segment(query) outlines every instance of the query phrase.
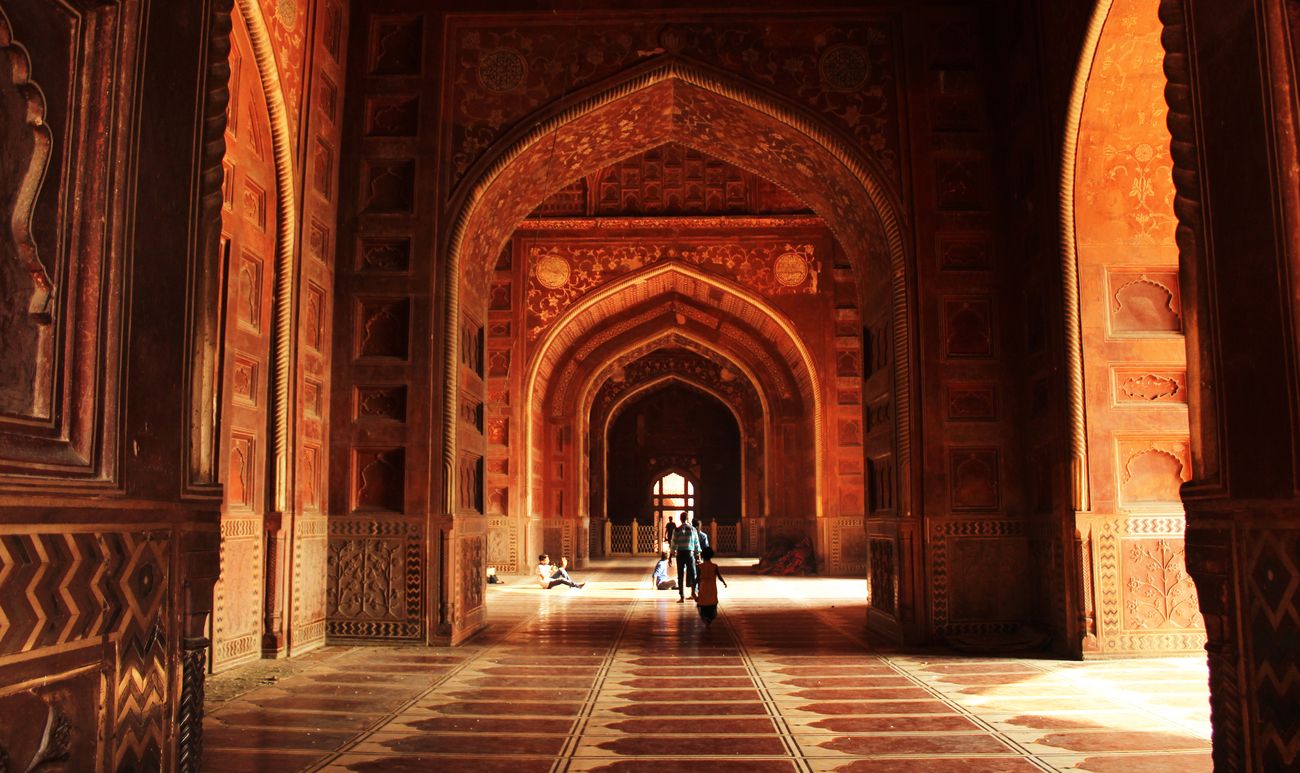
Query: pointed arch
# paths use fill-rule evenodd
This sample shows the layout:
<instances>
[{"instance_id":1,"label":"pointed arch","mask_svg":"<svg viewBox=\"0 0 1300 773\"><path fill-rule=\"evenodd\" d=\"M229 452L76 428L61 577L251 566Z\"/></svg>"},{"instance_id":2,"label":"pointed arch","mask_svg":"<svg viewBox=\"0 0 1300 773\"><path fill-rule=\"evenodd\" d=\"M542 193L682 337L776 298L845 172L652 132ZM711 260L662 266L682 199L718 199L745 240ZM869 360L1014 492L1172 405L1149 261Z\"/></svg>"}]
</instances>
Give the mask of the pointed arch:
<instances>
[{"instance_id":1,"label":"pointed arch","mask_svg":"<svg viewBox=\"0 0 1300 773\"><path fill-rule=\"evenodd\" d=\"M796 383L803 387L803 398L807 400L812 419L814 471L814 507L817 518L823 514L825 406L825 396L815 361L791 320L760 296L736 284L690 266L675 262L665 262L628 274L575 302L552 324L529 360L524 378L525 415L524 420L524 471L534 469L533 430L535 423L533 397L549 379L548 363L555 360L557 352L567 351L574 337L570 328L580 326L587 313L603 302L662 278L669 287L681 287L684 294L690 290L680 284L684 282L717 291L735 300L770 323L785 339L778 348L791 351L791 359L787 364L794 374ZM526 479L526 495L530 510L534 492ZM753 383L758 383L752 374L747 373Z\"/></svg>"},{"instance_id":2,"label":"pointed arch","mask_svg":"<svg viewBox=\"0 0 1300 773\"><path fill-rule=\"evenodd\" d=\"M878 300L892 306L895 443L903 502L910 502L912 414L910 407L915 354L913 314L914 278L902 237L903 206L870 160L799 106L697 64L665 56L554 105L525 122L477 164L453 199L458 212L449 236L445 279L443 447L444 502L449 512L457 465L456 403L462 286L481 292L488 265L515 227L541 200L519 195L531 179L567 180L611 162L670 140L707 152L781 185L802 198L826 220L855 265L860 287L868 280L878 283Z\"/></svg>"},{"instance_id":3,"label":"pointed arch","mask_svg":"<svg viewBox=\"0 0 1300 773\"><path fill-rule=\"evenodd\" d=\"M293 335L297 274L294 262L297 212L292 140L287 107L273 45L263 12L256 0L236 0L238 15L244 22L252 47L270 119L272 156L276 179L276 204L275 295L272 349L274 360L272 371L272 443L274 462L270 469L275 511L284 513L292 504L292 466L288 462L291 449L292 413L290 406L292 381Z\"/></svg>"},{"instance_id":4,"label":"pointed arch","mask_svg":"<svg viewBox=\"0 0 1300 773\"><path fill-rule=\"evenodd\" d=\"M610 408L603 420L600 432L605 448L609 447L609 433L614 421L626 406L648 393L662 388L670 382L701 393L714 399L724 406L736 422L739 431L741 460L740 469L741 494L739 515L742 520L747 517L745 492L748 481L748 470L743 462L748 434L746 424L735 405L721 394L702 382L677 373L671 373L656 378L639 385L618 398ZM608 458L606 453L601 460L601 473L606 501L608 498ZM590 482L580 482L583 492L578 501L584 502L589 498ZM770 479L765 442L763 478L765 482ZM608 518L608 503L604 509ZM769 500L765 494L764 502Z\"/></svg>"},{"instance_id":5,"label":"pointed arch","mask_svg":"<svg viewBox=\"0 0 1300 773\"><path fill-rule=\"evenodd\" d=\"M576 434L579 441L578 458L589 458L591 449L587 445L592 406L600 387L615 369L629 360L668 346L681 346L711 359L721 359L736 370L751 386L756 394L761 421L762 442L761 467L763 474L763 487L760 494L765 510L757 515L765 516L772 500L770 486L773 478L770 433L775 430L775 416L770 396L766 394L756 373L734 352L728 351L685 330L661 330L628 343L613 357L609 358L605 367L593 373L585 382L580 391L577 415L579 430ZM740 426L742 442L747 436L745 423L729 401L704 385L699 385L731 408ZM584 502L590 487L590 481L579 476L579 502ZM660 378L676 378L682 382L698 383L681 374L668 374ZM823 474L820 468L815 468L814 474L819 477ZM607 437L608 422L601 433Z\"/></svg>"}]
</instances>

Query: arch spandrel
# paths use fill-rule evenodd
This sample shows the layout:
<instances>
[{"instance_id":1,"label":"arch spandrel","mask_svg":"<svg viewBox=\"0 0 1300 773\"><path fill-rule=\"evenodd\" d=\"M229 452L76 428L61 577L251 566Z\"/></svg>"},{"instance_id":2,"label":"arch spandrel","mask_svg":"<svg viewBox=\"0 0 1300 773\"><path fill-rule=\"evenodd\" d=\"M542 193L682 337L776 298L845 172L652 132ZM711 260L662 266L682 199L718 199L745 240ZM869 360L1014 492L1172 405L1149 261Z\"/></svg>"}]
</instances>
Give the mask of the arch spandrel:
<instances>
[{"instance_id":1,"label":"arch spandrel","mask_svg":"<svg viewBox=\"0 0 1300 773\"><path fill-rule=\"evenodd\" d=\"M615 83L599 87L576 106L540 123L527 135L502 150L470 191L452 233L452 257L467 256L462 266L469 285L477 288L516 225L552 191L538 188L539 179L556 188L587 173L672 140L759 175L798 196L823 217L849 253L860 281L873 273L888 282L889 272L904 268L899 199L884 175L865 157L809 116L748 84L737 83L698 64L672 59Z\"/></svg>"}]
</instances>

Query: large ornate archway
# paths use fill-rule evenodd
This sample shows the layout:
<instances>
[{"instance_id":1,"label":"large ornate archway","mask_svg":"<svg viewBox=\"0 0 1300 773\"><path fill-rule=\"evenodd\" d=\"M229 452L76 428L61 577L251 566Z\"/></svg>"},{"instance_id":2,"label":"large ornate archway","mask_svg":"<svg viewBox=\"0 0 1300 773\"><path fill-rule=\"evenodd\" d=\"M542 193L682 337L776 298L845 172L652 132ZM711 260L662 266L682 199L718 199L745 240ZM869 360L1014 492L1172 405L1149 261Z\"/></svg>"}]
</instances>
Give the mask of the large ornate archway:
<instances>
[{"instance_id":1,"label":"large ornate archway","mask_svg":"<svg viewBox=\"0 0 1300 773\"><path fill-rule=\"evenodd\" d=\"M876 477L892 489L888 499L900 514L910 511L912 496L911 437L915 420L911 412L911 376L914 358L910 273L900 230L901 207L869 160L797 107L694 64L665 57L550 107L524 129L510 135L473 168L454 198L460 210L451 233L445 270L443 465L445 506L454 517L476 513L485 451L471 427L476 409L466 402L465 387L482 382L482 336L491 270L513 229L550 191L538 189L537 180L552 180L552 188L592 170L669 141L700 150L781 185L796 194L823 217L847 255L857 287L856 306L887 307L891 379L892 469ZM458 555L481 554L482 528L465 519L463 527L455 527ZM811 393L816 423L825 421L822 408L828 386L814 380ZM824 498L816 495L811 508L818 509ZM531 455L531 442L526 441L524 453Z\"/></svg>"}]
</instances>

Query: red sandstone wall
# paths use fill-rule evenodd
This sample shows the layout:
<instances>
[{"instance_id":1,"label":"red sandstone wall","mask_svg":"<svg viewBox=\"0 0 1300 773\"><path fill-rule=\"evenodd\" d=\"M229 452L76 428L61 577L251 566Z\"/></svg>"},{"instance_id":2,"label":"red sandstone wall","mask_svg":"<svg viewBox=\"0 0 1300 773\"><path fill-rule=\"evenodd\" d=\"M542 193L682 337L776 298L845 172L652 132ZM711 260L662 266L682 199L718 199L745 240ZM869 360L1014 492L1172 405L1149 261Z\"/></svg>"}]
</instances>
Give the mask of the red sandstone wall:
<instances>
[{"instance_id":1,"label":"red sandstone wall","mask_svg":"<svg viewBox=\"0 0 1300 773\"><path fill-rule=\"evenodd\" d=\"M1187 572L1182 537L1185 527L1179 488L1191 477L1183 303L1174 230L1172 165L1165 119L1163 56L1155 1L1120 0L1113 5L1096 50L1079 127L1074 225L1076 236L1083 349L1090 509L1078 515L1077 526L1083 540L1085 651L1199 650L1204 644L1203 625L1192 580Z\"/></svg>"},{"instance_id":2,"label":"red sandstone wall","mask_svg":"<svg viewBox=\"0 0 1300 773\"><path fill-rule=\"evenodd\" d=\"M298 278L296 284L292 389L294 496L292 522L282 522L274 544L280 559L268 591L268 647L296 655L324 644L326 621L326 568L328 560L327 475L331 381L333 295L339 192L339 151L341 145L347 4L336 0L314 0L301 6L300 23L313 32L300 52L306 76L296 117L295 184L301 195L295 237Z\"/></svg>"},{"instance_id":3,"label":"red sandstone wall","mask_svg":"<svg viewBox=\"0 0 1300 773\"><path fill-rule=\"evenodd\" d=\"M231 98L227 112L226 153L223 163L222 251L226 261L225 351L222 416L221 479L226 485L222 516L221 578L215 587L212 660L212 671L220 671L261 656L265 581L264 516L272 508L267 472L273 458L270 430L274 290L276 281L276 182L269 112L246 24L236 10L231 42Z\"/></svg>"},{"instance_id":4,"label":"red sandstone wall","mask_svg":"<svg viewBox=\"0 0 1300 773\"><path fill-rule=\"evenodd\" d=\"M222 473L227 484L223 524L222 581L218 584L214 632L213 669L218 670L257 657L300 653L324 643L327 540L324 487L329 393L329 342L342 90L344 7L337 2L279 3L274 16L259 17L275 58L277 80L259 68L246 20L238 14L231 57L233 95L227 134L223 231L228 256ZM277 149L269 107L283 103L291 135ZM315 31L310 49L303 46L303 26L310 24ZM289 309L282 309L282 287L287 280ZM303 94L303 71L310 91Z\"/></svg>"},{"instance_id":5,"label":"red sandstone wall","mask_svg":"<svg viewBox=\"0 0 1300 773\"><path fill-rule=\"evenodd\" d=\"M217 255L226 45L223 13L206 17L202 4L151 4L146 15L141 3L57 4L16 0L0 8L0 166L0 268L7 293L0 303L0 596L0 738L9 768L60 766L78 770L170 770L192 759L206 653L205 626L218 565L218 508L215 419L220 264Z\"/></svg>"}]
</instances>

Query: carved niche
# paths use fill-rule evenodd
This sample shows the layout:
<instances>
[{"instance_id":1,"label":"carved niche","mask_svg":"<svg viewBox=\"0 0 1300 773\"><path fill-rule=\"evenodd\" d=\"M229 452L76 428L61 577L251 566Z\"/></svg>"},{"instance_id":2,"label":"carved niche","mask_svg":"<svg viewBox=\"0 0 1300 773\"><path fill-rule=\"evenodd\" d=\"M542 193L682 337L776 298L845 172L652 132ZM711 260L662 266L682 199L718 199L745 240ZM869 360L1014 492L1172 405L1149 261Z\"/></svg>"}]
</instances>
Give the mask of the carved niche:
<instances>
[{"instance_id":1,"label":"carved niche","mask_svg":"<svg viewBox=\"0 0 1300 773\"><path fill-rule=\"evenodd\" d=\"M330 236L330 227L312 217L310 225L308 239L308 252L315 259L323 264L329 265L330 260L330 246L332 242Z\"/></svg>"},{"instance_id":2,"label":"carved niche","mask_svg":"<svg viewBox=\"0 0 1300 773\"><path fill-rule=\"evenodd\" d=\"M999 503L999 488L998 453L996 449L953 449L949 450L950 470L950 500L953 509L995 509Z\"/></svg>"},{"instance_id":3,"label":"carved niche","mask_svg":"<svg viewBox=\"0 0 1300 773\"><path fill-rule=\"evenodd\" d=\"M38 374L43 356L48 359L55 287L44 262L40 259L31 220L43 185L53 140L46 118L45 101L40 87L30 79L32 67L25 48L15 40L7 15L0 8L0 285L7 302L0 305L0 360L6 364L0 371L0 410L28 415L44 412L37 406Z\"/></svg>"},{"instance_id":4,"label":"carved niche","mask_svg":"<svg viewBox=\"0 0 1300 773\"><path fill-rule=\"evenodd\" d=\"M304 378L303 385L303 402L304 412L308 417L318 419L324 417L324 400L322 383L310 378Z\"/></svg>"},{"instance_id":5,"label":"carved niche","mask_svg":"<svg viewBox=\"0 0 1300 773\"><path fill-rule=\"evenodd\" d=\"M987 358L993 355L992 309L990 300L982 298L966 298L964 299L949 299L944 302L944 341L946 356L953 358Z\"/></svg>"},{"instance_id":6,"label":"carved niche","mask_svg":"<svg viewBox=\"0 0 1300 773\"><path fill-rule=\"evenodd\" d=\"M230 384L233 398L236 402L251 407L256 407L258 403L259 364L257 360L238 354L234 355Z\"/></svg>"},{"instance_id":7,"label":"carved niche","mask_svg":"<svg viewBox=\"0 0 1300 773\"><path fill-rule=\"evenodd\" d=\"M358 301L356 340L356 353L358 357L370 357L404 359L408 356L410 305L409 299L398 300L386 299L362 299Z\"/></svg>"},{"instance_id":8,"label":"carved niche","mask_svg":"<svg viewBox=\"0 0 1300 773\"><path fill-rule=\"evenodd\" d=\"M418 95L381 95L367 97L365 111L365 132L368 136L379 137L398 137L413 136L417 133L419 105Z\"/></svg>"},{"instance_id":9,"label":"carved niche","mask_svg":"<svg viewBox=\"0 0 1300 773\"><path fill-rule=\"evenodd\" d=\"M405 160L384 161L375 160L364 163L362 212L378 214L411 212L414 208L415 182L415 161Z\"/></svg>"},{"instance_id":10,"label":"carved niche","mask_svg":"<svg viewBox=\"0 0 1300 773\"><path fill-rule=\"evenodd\" d=\"M1147 272L1107 271L1110 296L1108 307L1111 330L1118 334L1178 333L1182 331L1181 304L1178 275L1176 271L1151 271Z\"/></svg>"},{"instance_id":11,"label":"carved niche","mask_svg":"<svg viewBox=\"0 0 1300 773\"><path fill-rule=\"evenodd\" d=\"M1155 503L1175 503L1180 501L1180 486L1190 477L1189 450L1187 440L1183 438L1170 439L1118 439L1117 444L1120 467L1119 472L1120 500L1126 504Z\"/></svg>"},{"instance_id":12,"label":"carved niche","mask_svg":"<svg viewBox=\"0 0 1300 773\"><path fill-rule=\"evenodd\" d=\"M483 463L483 458L477 454L463 453L460 459L457 478L458 490L458 505L461 512L483 513L483 487L482 483Z\"/></svg>"},{"instance_id":13,"label":"carved niche","mask_svg":"<svg viewBox=\"0 0 1300 773\"><path fill-rule=\"evenodd\" d=\"M405 450L401 448L378 449L357 447L354 451L353 472L353 511L376 510L392 512L403 512L405 500Z\"/></svg>"},{"instance_id":14,"label":"carved niche","mask_svg":"<svg viewBox=\"0 0 1300 773\"><path fill-rule=\"evenodd\" d=\"M371 20L367 57L369 73L375 75L414 75L420 73L423 43L423 20L421 16L374 16Z\"/></svg>"},{"instance_id":15,"label":"carved niche","mask_svg":"<svg viewBox=\"0 0 1300 773\"><path fill-rule=\"evenodd\" d=\"M893 545L888 539L870 539L868 545L868 578L869 600L871 607L890 615L896 614L897 603L896 574Z\"/></svg>"}]
</instances>

